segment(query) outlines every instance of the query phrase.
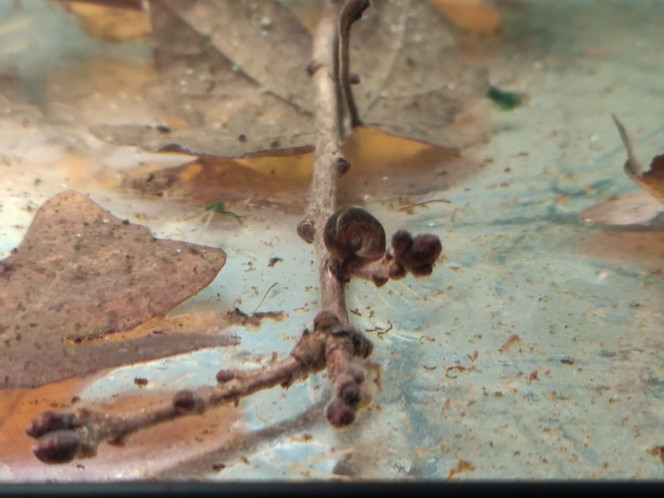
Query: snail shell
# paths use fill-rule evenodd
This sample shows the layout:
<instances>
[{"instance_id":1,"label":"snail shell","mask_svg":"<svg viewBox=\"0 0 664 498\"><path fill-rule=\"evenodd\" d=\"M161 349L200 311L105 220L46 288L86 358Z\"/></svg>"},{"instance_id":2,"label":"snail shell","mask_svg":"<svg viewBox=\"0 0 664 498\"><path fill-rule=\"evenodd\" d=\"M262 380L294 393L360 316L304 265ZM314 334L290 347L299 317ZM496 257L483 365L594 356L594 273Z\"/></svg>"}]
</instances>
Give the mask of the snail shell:
<instances>
[{"instance_id":1,"label":"snail shell","mask_svg":"<svg viewBox=\"0 0 664 498\"><path fill-rule=\"evenodd\" d=\"M359 208L350 207L340 209L329 218L324 229L324 242L327 249L335 258L344 261L353 256L370 260L379 259L385 254L386 246L386 239L385 232L379 221L367 212Z\"/></svg>"}]
</instances>

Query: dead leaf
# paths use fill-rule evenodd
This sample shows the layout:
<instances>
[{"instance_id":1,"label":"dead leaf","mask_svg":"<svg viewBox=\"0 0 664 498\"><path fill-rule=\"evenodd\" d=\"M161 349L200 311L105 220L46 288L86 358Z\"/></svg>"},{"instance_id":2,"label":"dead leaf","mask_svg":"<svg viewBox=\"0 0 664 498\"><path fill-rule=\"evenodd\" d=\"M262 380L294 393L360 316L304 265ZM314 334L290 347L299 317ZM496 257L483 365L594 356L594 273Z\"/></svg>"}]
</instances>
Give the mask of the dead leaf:
<instances>
[{"instance_id":1,"label":"dead leaf","mask_svg":"<svg viewBox=\"0 0 664 498\"><path fill-rule=\"evenodd\" d=\"M664 155L658 155L653 158L650 164L649 170L644 172L637 176L630 176L634 181L662 204L664 206Z\"/></svg>"},{"instance_id":2,"label":"dead leaf","mask_svg":"<svg viewBox=\"0 0 664 498\"><path fill-rule=\"evenodd\" d=\"M607 225L626 225L647 224L653 220L660 212L664 211L664 206L649 194L645 192L640 191L621 195L613 196L606 200L590 207L581 212L579 216L580 221L584 223Z\"/></svg>"},{"instance_id":3,"label":"dead leaf","mask_svg":"<svg viewBox=\"0 0 664 498\"><path fill-rule=\"evenodd\" d=\"M579 217L582 222L586 223L614 225L649 224L659 213L664 212L664 155L655 156L651 162L649 168L646 172L636 154L635 143L617 117L613 116L614 120L627 153L627 159L624 165L624 172L645 191L614 196L583 211Z\"/></svg>"},{"instance_id":4,"label":"dead leaf","mask_svg":"<svg viewBox=\"0 0 664 498\"><path fill-rule=\"evenodd\" d=\"M500 24L500 17L495 6L483 0L427 0L433 5L439 9L453 22L457 25L473 32L482 33L492 33L496 31Z\"/></svg>"},{"instance_id":5,"label":"dead leaf","mask_svg":"<svg viewBox=\"0 0 664 498\"><path fill-rule=\"evenodd\" d=\"M637 230L633 231L611 231L594 233L582 240L579 245L580 252L588 255L595 259L600 259L626 265L633 264L646 267L651 272L661 274L664 270L664 232Z\"/></svg>"},{"instance_id":6,"label":"dead leaf","mask_svg":"<svg viewBox=\"0 0 664 498\"><path fill-rule=\"evenodd\" d=\"M117 2L109 2L105 5L98 5L85 2L67 1L60 3L66 10L79 18L87 34L93 37L113 41L127 41L148 35L151 29L147 12L138 8L140 3L135 1L130 9Z\"/></svg>"},{"instance_id":7,"label":"dead leaf","mask_svg":"<svg viewBox=\"0 0 664 498\"><path fill-rule=\"evenodd\" d=\"M229 157L309 151L313 142L313 89L306 70L311 61L311 36L291 11L276 1L200 0L188 2L161 0L150 3L160 81L148 88L146 98L161 122L174 117L186 124L176 129L158 127L159 122L120 126L101 125L92 127L92 132L103 140L122 145L138 145L147 149ZM476 126L455 126L474 99L485 95L488 87L486 71L465 64L458 56L454 41L445 29L441 16L428 3L415 0L410 2L375 2L354 29L351 39L351 71L360 76L360 83L354 86L354 95L363 122L400 136L450 148L465 146L480 137Z\"/></svg>"},{"instance_id":8,"label":"dead leaf","mask_svg":"<svg viewBox=\"0 0 664 498\"><path fill-rule=\"evenodd\" d=\"M634 143L624 127L617 117L613 116L615 122L627 152L628 158L624 166L625 171L630 178L654 198L664 205L664 155L655 156L651 161L649 169L645 171L636 155Z\"/></svg>"},{"instance_id":9,"label":"dead leaf","mask_svg":"<svg viewBox=\"0 0 664 498\"><path fill-rule=\"evenodd\" d=\"M111 367L175 354L210 346L228 345L236 340L226 335L170 334L152 335L125 342L89 343L88 339L131 328L157 315L162 315L209 284L224 265L226 257L223 250L181 242L155 239L146 227L120 220L80 193L69 191L53 197L39 209L22 243L10 256L0 262L0 340L5 344L0 350L0 387L34 386Z\"/></svg>"},{"instance_id":10,"label":"dead leaf","mask_svg":"<svg viewBox=\"0 0 664 498\"><path fill-rule=\"evenodd\" d=\"M477 130L469 131L455 125L466 107L478 97L487 95L488 87L486 71L482 68L466 64L458 55L455 42L446 29L442 17L426 2L414 0L391 2L385 1L375 2L364 14L362 21L357 23L351 36L351 70L360 75L360 82L353 90L360 117L365 124L370 124L392 134L449 148L456 148L468 145L478 138Z\"/></svg>"}]
</instances>

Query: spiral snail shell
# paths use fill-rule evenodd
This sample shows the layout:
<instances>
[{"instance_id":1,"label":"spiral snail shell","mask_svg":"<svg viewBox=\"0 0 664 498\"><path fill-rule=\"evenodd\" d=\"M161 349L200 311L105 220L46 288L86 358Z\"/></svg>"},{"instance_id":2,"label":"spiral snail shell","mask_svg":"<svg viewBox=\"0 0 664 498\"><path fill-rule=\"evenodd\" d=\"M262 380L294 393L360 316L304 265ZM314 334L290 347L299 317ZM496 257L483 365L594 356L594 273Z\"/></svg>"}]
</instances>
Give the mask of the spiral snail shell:
<instances>
[{"instance_id":1,"label":"spiral snail shell","mask_svg":"<svg viewBox=\"0 0 664 498\"><path fill-rule=\"evenodd\" d=\"M379 259L385 254L386 246L386 239L385 232L379 221L366 211L355 207L341 208L329 218L324 229L324 242L327 249L335 258L344 261L353 256L370 260Z\"/></svg>"}]
</instances>

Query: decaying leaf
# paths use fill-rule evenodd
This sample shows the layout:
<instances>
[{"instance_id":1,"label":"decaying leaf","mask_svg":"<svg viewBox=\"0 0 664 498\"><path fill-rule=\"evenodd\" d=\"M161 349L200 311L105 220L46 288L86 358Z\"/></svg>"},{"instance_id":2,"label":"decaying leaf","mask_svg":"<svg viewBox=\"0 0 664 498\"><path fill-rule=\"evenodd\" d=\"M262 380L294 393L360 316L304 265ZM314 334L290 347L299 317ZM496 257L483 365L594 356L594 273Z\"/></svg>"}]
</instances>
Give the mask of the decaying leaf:
<instances>
[{"instance_id":1,"label":"decaying leaf","mask_svg":"<svg viewBox=\"0 0 664 498\"><path fill-rule=\"evenodd\" d=\"M664 271L664 254L661 249L664 245L664 232L658 231L630 230L622 230L618 231L597 231L584 238L580 243L578 248L581 253L588 255L596 260L604 260L623 265L643 267L653 274L662 275Z\"/></svg>"},{"instance_id":2,"label":"decaying leaf","mask_svg":"<svg viewBox=\"0 0 664 498\"><path fill-rule=\"evenodd\" d=\"M655 156L651 162L648 170L646 171L637 157L634 142L620 121L613 115L614 121L617 127L627 153L627 159L624 165L624 172L646 192L636 192L612 197L585 210L579 215L581 222L588 223L614 225L647 224L664 211L664 155Z\"/></svg>"},{"instance_id":3,"label":"decaying leaf","mask_svg":"<svg viewBox=\"0 0 664 498\"><path fill-rule=\"evenodd\" d=\"M648 224L660 213L664 211L664 206L658 201L645 192L639 191L611 197L605 201L601 202L590 207L581 212L579 219L584 223L606 225L633 225Z\"/></svg>"},{"instance_id":4,"label":"decaying leaf","mask_svg":"<svg viewBox=\"0 0 664 498\"><path fill-rule=\"evenodd\" d=\"M636 156L635 147L633 141L620 121L614 115L613 117L628 155L627 161L625 162L624 169L628 176L636 183L654 198L664 205L664 155L655 156L651 161L649 169L646 171Z\"/></svg>"},{"instance_id":5,"label":"decaying leaf","mask_svg":"<svg viewBox=\"0 0 664 498\"><path fill-rule=\"evenodd\" d=\"M0 383L0 387L34 386L115 366L166 356L210 346L226 345L235 342L234 338L222 335L184 334L159 334L124 342L97 343L87 340L112 332L127 330L155 316L162 315L209 284L224 265L226 257L222 250L183 242L156 239L146 227L120 220L83 195L73 191L67 191L52 198L39 209L22 243L10 256L0 262Z\"/></svg>"},{"instance_id":6,"label":"decaying leaf","mask_svg":"<svg viewBox=\"0 0 664 498\"><path fill-rule=\"evenodd\" d=\"M459 26L473 32L482 33L492 33L496 31L500 24L500 17L496 8L493 4L483 0L429 0L430 3L438 8L451 20Z\"/></svg>"},{"instance_id":7,"label":"decaying leaf","mask_svg":"<svg viewBox=\"0 0 664 498\"><path fill-rule=\"evenodd\" d=\"M147 89L147 99L158 121L127 126L98 125L92 128L93 133L104 140L121 145L137 145L150 150L175 151L225 157L302 152L311 149L313 142L313 89L306 70L311 62L311 36L292 12L276 1L208 0L189 1L156 0L151 3L151 19L156 46L155 57L161 80ZM426 1L375 1L354 28L351 43L351 71L359 75L360 81L353 89L362 122L400 136L450 148L467 145L478 138L478 130L455 126L457 120L475 98L485 96L488 86L485 71L468 65L461 60L439 14ZM178 126L159 126L174 121Z\"/></svg>"},{"instance_id":8,"label":"decaying leaf","mask_svg":"<svg viewBox=\"0 0 664 498\"><path fill-rule=\"evenodd\" d=\"M114 2L110 1L100 4L67 0L60 3L67 11L79 17L86 32L92 37L113 41L126 41L145 36L150 33L150 26L148 14L141 9L140 0L135 2L130 1Z\"/></svg>"}]
</instances>

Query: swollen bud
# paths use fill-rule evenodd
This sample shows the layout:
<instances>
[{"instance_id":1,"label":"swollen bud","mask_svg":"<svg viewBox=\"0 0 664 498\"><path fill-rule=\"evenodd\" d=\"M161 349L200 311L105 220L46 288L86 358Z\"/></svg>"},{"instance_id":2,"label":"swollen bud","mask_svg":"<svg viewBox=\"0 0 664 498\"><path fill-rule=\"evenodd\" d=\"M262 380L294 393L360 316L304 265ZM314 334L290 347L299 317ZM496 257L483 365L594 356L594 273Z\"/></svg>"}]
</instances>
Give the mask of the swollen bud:
<instances>
[{"instance_id":1,"label":"swollen bud","mask_svg":"<svg viewBox=\"0 0 664 498\"><path fill-rule=\"evenodd\" d=\"M328 405L326 411L326 417L331 425L337 428L347 427L353 423L355 419L355 409L351 407L340 398L334 398Z\"/></svg>"},{"instance_id":2,"label":"swollen bud","mask_svg":"<svg viewBox=\"0 0 664 498\"><path fill-rule=\"evenodd\" d=\"M76 432L69 430L60 430L58 431L50 432L39 439L32 448L33 453L41 462L54 464L70 462L75 457L81 445L80 438Z\"/></svg>"},{"instance_id":3,"label":"swollen bud","mask_svg":"<svg viewBox=\"0 0 664 498\"><path fill-rule=\"evenodd\" d=\"M196 405L196 398L195 394L191 391L183 390L176 393L173 398L172 402L174 407L178 410L184 412L190 411L194 409Z\"/></svg>"},{"instance_id":4,"label":"swollen bud","mask_svg":"<svg viewBox=\"0 0 664 498\"><path fill-rule=\"evenodd\" d=\"M25 430L27 435L34 438L38 438L49 432L80 427L80 424L73 413L60 413L52 411L46 411L33 418L29 425Z\"/></svg>"}]
</instances>

